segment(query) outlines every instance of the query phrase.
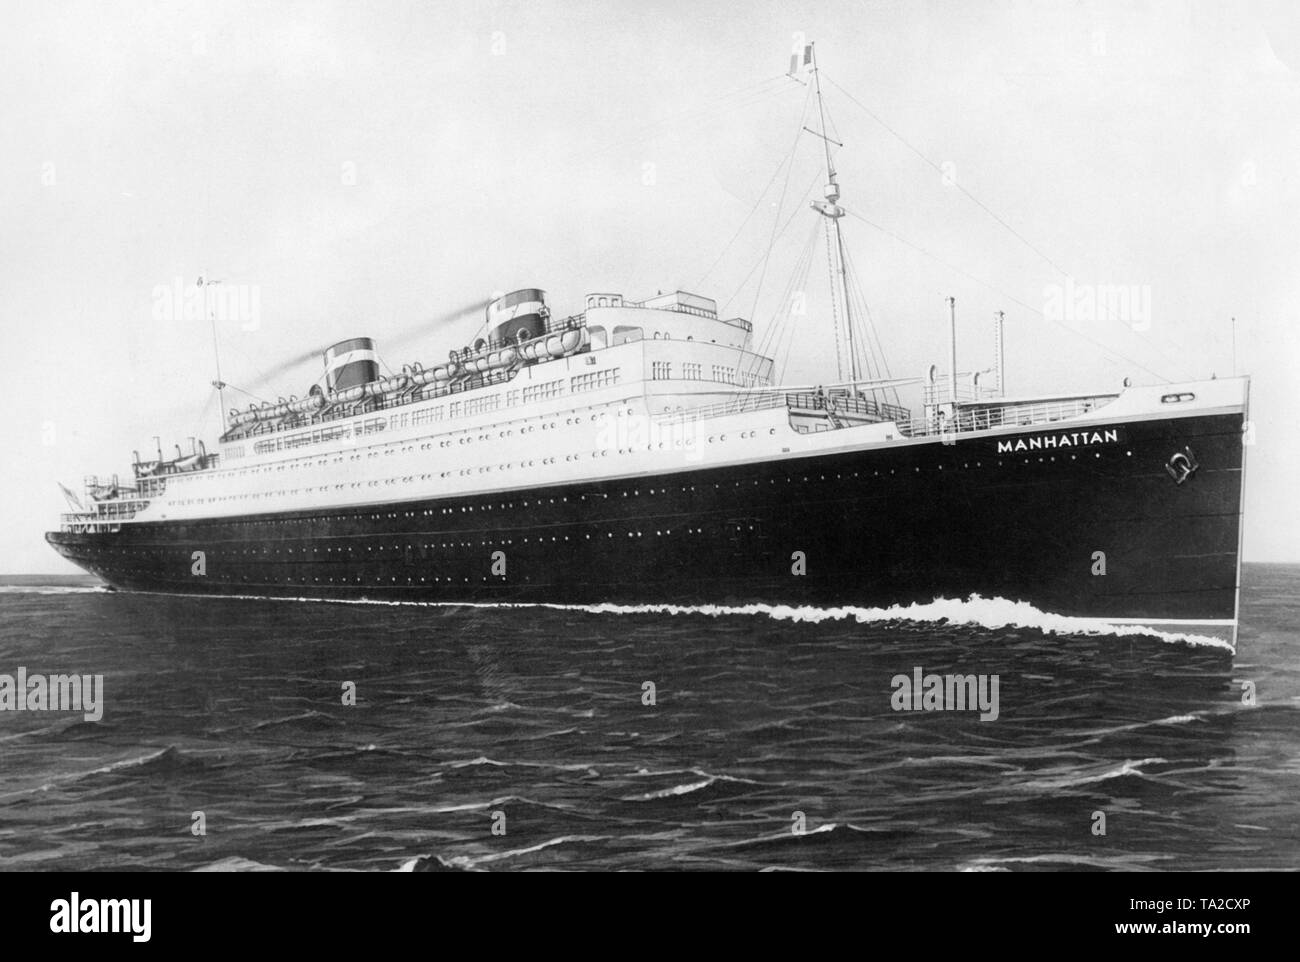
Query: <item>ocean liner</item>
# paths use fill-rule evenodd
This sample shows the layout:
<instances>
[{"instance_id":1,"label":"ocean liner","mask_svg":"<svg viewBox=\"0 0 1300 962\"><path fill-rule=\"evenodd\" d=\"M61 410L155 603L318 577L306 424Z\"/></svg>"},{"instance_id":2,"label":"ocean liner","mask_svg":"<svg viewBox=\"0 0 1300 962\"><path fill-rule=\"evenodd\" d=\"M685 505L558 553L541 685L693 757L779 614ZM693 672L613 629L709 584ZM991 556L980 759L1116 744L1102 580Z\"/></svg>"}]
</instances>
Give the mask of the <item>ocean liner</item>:
<instances>
[{"instance_id":1,"label":"ocean liner","mask_svg":"<svg viewBox=\"0 0 1300 962\"><path fill-rule=\"evenodd\" d=\"M1248 379L1235 377L1086 393L1009 396L1004 387L1000 317L995 323L991 369L974 375L958 372L954 326L946 372L933 365L916 377L890 377L869 356L871 333L856 316L841 223L840 190L821 110L826 159L823 199L812 201L830 258L838 368L823 386L778 384L774 351L756 342L750 320L722 315L713 299L678 290L635 301L611 292L590 293L575 313L552 314L543 290L528 288L499 296L484 307L484 336L434 365L411 364L384 375L374 341L356 336L325 349L320 376L302 395L227 412L214 451L199 442L172 458L135 456L131 478L87 479L86 496L46 539L60 554L120 590L319 599L463 603L887 606L944 599L1003 598L1100 625L1134 625L1231 639L1236 635ZM821 109L822 87L809 49L802 64ZM918 396L914 409L900 404L900 390Z\"/></svg>"}]
</instances>

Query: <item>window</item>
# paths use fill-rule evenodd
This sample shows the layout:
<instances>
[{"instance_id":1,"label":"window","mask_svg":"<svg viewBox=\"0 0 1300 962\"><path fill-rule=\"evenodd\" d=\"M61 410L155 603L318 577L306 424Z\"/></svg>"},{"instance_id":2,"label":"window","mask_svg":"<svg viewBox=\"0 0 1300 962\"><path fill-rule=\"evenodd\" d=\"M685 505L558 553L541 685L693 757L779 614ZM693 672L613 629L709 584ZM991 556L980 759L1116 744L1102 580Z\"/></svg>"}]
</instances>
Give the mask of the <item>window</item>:
<instances>
[{"instance_id":1,"label":"window","mask_svg":"<svg viewBox=\"0 0 1300 962\"><path fill-rule=\"evenodd\" d=\"M444 407L441 405L424 409L419 411L413 412L411 420L412 425L420 425L435 421L439 421L443 420L444 414Z\"/></svg>"},{"instance_id":2,"label":"window","mask_svg":"<svg viewBox=\"0 0 1300 962\"><path fill-rule=\"evenodd\" d=\"M466 416L472 415L494 410L498 408L501 400L499 395L491 395L483 397L472 398L464 402L464 412Z\"/></svg>"},{"instance_id":3,"label":"window","mask_svg":"<svg viewBox=\"0 0 1300 962\"><path fill-rule=\"evenodd\" d=\"M563 383L561 379L532 385L523 388L523 403L530 403L537 400L547 399L559 396L562 392Z\"/></svg>"},{"instance_id":4,"label":"window","mask_svg":"<svg viewBox=\"0 0 1300 962\"><path fill-rule=\"evenodd\" d=\"M615 368L578 375L571 378L570 389L572 393L612 386L619 382L619 368Z\"/></svg>"},{"instance_id":5,"label":"window","mask_svg":"<svg viewBox=\"0 0 1300 962\"><path fill-rule=\"evenodd\" d=\"M652 380L666 380L671 378L671 366L670 362L662 361L654 361L652 364Z\"/></svg>"},{"instance_id":6,"label":"window","mask_svg":"<svg viewBox=\"0 0 1300 962\"><path fill-rule=\"evenodd\" d=\"M685 363L683 366L683 378L691 380L702 380L702 365L699 363Z\"/></svg>"}]
</instances>

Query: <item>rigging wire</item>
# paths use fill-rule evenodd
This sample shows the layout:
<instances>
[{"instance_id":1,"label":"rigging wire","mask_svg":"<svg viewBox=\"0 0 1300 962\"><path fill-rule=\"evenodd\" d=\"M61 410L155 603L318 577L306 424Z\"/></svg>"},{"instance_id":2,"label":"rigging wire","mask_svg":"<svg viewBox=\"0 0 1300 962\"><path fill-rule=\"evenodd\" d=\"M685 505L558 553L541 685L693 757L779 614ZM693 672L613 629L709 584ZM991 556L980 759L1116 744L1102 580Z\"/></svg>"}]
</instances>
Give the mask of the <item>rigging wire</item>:
<instances>
[{"instance_id":1,"label":"rigging wire","mask_svg":"<svg viewBox=\"0 0 1300 962\"><path fill-rule=\"evenodd\" d=\"M790 159L794 149L793 145L791 150L785 155L777 166L755 202L735 233L724 247L718 257L712 265L700 278L696 283L694 289L701 289L708 278L718 266L736 241L740 237L748 223L760 206L784 166Z\"/></svg>"},{"instance_id":2,"label":"rigging wire","mask_svg":"<svg viewBox=\"0 0 1300 962\"><path fill-rule=\"evenodd\" d=\"M752 376L761 365L762 358L771 358L775 370L777 354L780 348L781 339L784 332L784 319L787 315L781 313L783 304L788 302L782 301L778 305L771 322L765 325L763 336L757 348L752 351L754 359L749 362L750 366L744 375ZM800 255L800 260L807 255L807 247L815 241L817 224L814 224L809 241L805 242L804 250ZM790 285L787 285L787 299L793 296ZM786 222L786 228L792 222L795 214ZM808 272L804 271L805 280Z\"/></svg>"},{"instance_id":3,"label":"rigging wire","mask_svg":"<svg viewBox=\"0 0 1300 962\"><path fill-rule=\"evenodd\" d=\"M827 76L827 80L847 98L861 109L887 132L905 146L926 164L942 175L946 176L942 166L934 162L846 89L831 77ZM1073 280L1069 272L1061 267L959 182L953 181L955 187L1044 261L1064 276Z\"/></svg>"},{"instance_id":4,"label":"rigging wire","mask_svg":"<svg viewBox=\"0 0 1300 962\"><path fill-rule=\"evenodd\" d=\"M204 405L196 420L194 425L191 430L191 436L198 438L201 437L201 432L208 417L214 401L219 397L219 392L214 386L210 392ZM220 405L218 405L218 415L224 414L220 409ZM222 431L218 433L224 433L224 429Z\"/></svg>"},{"instance_id":5,"label":"rigging wire","mask_svg":"<svg viewBox=\"0 0 1300 962\"><path fill-rule=\"evenodd\" d=\"M983 279L949 263L922 247L907 240L894 232L875 223L851 210L846 209L846 213L890 237L928 257L945 267L997 293L1007 300L1034 315L1042 318L1075 335L1088 341L1107 354L1113 355L1137 367L1146 373L1165 383L1170 383L1170 379L1159 374L1134 359L1116 350L1112 347L1080 331L1050 317L1043 311L1030 305Z\"/></svg>"},{"instance_id":6,"label":"rigging wire","mask_svg":"<svg viewBox=\"0 0 1300 962\"><path fill-rule=\"evenodd\" d=\"M756 316L758 302L761 292L771 253L777 238L777 229L784 206L799 140L803 133L803 124L811 94L811 87L805 95L792 148L781 195L774 220L767 250L763 259L763 266L759 276L750 313L751 318Z\"/></svg>"},{"instance_id":7,"label":"rigging wire","mask_svg":"<svg viewBox=\"0 0 1300 962\"><path fill-rule=\"evenodd\" d=\"M227 386L236 391L260 403L265 404L270 403L259 396L241 388L239 386L227 383Z\"/></svg>"},{"instance_id":8,"label":"rigging wire","mask_svg":"<svg viewBox=\"0 0 1300 962\"><path fill-rule=\"evenodd\" d=\"M1074 277L976 196L960 182L952 182L957 189L1030 250L1070 281L1075 281ZM943 168L932 160L831 77L827 76L827 80L849 100L861 109L887 132L936 172L946 176ZM1156 343L1126 325L1125 330L1156 352L1169 367L1182 372L1181 377L1187 377L1185 366L1172 357ZM1114 349L1094 340L1094 343L1107 352L1136 363ZM1169 379L1144 367L1142 369L1168 383ZM1032 308L1027 308L1035 313L1045 316L1042 312Z\"/></svg>"},{"instance_id":9,"label":"rigging wire","mask_svg":"<svg viewBox=\"0 0 1300 962\"><path fill-rule=\"evenodd\" d=\"M867 321L867 329L870 339L868 343L875 342L875 352L879 359L879 367L875 376L879 379L883 376L886 380L893 377L879 335L878 328L875 324L855 265L846 249L846 259L848 263L848 271L850 279L862 304L863 314ZM898 393L897 388L886 389L892 394L893 403L901 404Z\"/></svg>"},{"instance_id":10,"label":"rigging wire","mask_svg":"<svg viewBox=\"0 0 1300 962\"><path fill-rule=\"evenodd\" d=\"M832 247L831 226L829 219L823 218L825 229L828 271L830 282L829 288L831 309L831 326L834 333L834 341L837 364L836 374L839 379L844 380L844 367L840 339L840 324L838 315L835 276L835 270Z\"/></svg>"},{"instance_id":11,"label":"rigging wire","mask_svg":"<svg viewBox=\"0 0 1300 962\"><path fill-rule=\"evenodd\" d=\"M778 240L783 236L791 224L802 211L802 203L810 197L815 186L820 177L820 171L816 171L804 193L799 206L794 209L790 216L782 226L777 236ZM740 283L730 297L724 302L719 312L725 314L730 304L738 297L752 275L763 263L767 253L761 255L742 279Z\"/></svg>"},{"instance_id":12,"label":"rigging wire","mask_svg":"<svg viewBox=\"0 0 1300 962\"><path fill-rule=\"evenodd\" d=\"M793 295L795 291L806 291L808 276L811 270L819 225L814 222L801 256L803 263L796 276L792 274L791 281L787 288L786 303L789 307L787 317L793 313ZM784 378L796 338L798 322L792 321L785 327L789 328L785 337L785 351L780 356L779 365L776 359L781 347L779 339L773 355L774 375L778 383Z\"/></svg>"},{"instance_id":13,"label":"rigging wire","mask_svg":"<svg viewBox=\"0 0 1300 962\"><path fill-rule=\"evenodd\" d=\"M797 260L770 322L765 327L764 337L760 345L750 352L751 356L747 369L740 371L742 384L750 388L756 387L755 380L764 360L771 360L772 373L779 382L784 372L784 365L778 363L783 344L793 345L797 323L787 323L793 313L795 292L804 286L811 266L812 259L811 254L816 241L817 225L814 224ZM788 346L785 353L788 359L789 350Z\"/></svg>"}]
</instances>

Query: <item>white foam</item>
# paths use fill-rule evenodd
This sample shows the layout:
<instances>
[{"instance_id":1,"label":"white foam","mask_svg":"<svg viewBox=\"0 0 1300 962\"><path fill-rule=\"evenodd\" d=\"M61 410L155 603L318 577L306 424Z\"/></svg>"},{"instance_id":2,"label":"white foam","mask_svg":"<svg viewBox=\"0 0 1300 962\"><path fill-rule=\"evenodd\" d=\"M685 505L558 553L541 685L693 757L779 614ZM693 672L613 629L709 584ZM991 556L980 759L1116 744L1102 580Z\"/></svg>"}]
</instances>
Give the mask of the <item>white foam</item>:
<instances>
[{"instance_id":1,"label":"white foam","mask_svg":"<svg viewBox=\"0 0 1300 962\"><path fill-rule=\"evenodd\" d=\"M992 629L1012 627L1035 629L1047 634L1084 636L1147 637L1170 643L1219 648L1235 653L1232 643L1215 637L1182 632L1171 632L1134 624L1111 624L1097 618L1060 615L1042 611L1027 602L971 595L967 600L940 598L927 603L890 606L886 608L794 606L757 603L742 605L615 604L571 604L536 602L450 602L365 599L328 599L324 598L140 592L184 597L413 607L508 609L548 609L596 614L629 615L646 614L713 617L764 616L774 620L813 623L854 619L860 624L902 621L977 626Z\"/></svg>"}]
</instances>

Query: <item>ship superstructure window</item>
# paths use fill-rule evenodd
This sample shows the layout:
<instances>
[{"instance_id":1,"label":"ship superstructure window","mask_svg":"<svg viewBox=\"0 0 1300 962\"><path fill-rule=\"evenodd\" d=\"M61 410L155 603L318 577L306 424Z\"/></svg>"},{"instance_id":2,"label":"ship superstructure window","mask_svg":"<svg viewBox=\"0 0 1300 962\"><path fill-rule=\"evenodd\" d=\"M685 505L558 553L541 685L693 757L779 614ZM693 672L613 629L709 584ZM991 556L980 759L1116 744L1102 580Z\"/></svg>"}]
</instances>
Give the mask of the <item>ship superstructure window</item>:
<instances>
[{"instance_id":1,"label":"ship superstructure window","mask_svg":"<svg viewBox=\"0 0 1300 962\"><path fill-rule=\"evenodd\" d=\"M652 380L667 380L671 378L671 366L670 362L662 361L654 361L652 364Z\"/></svg>"},{"instance_id":2,"label":"ship superstructure window","mask_svg":"<svg viewBox=\"0 0 1300 962\"><path fill-rule=\"evenodd\" d=\"M736 384L736 373L734 369L730 367L721 365L712 365L712 380L729 384Z\"/></svg>"},{"instance_id":3,"label":"ship superstructure window","mask_svg":"<svg viewBox=\"0 0 1300 962\"><path fill-rule=\"evenodd\" d=\"M352 430L350 426L338 426L257 442L253 449L255 454L262 454L291 449L344 438L351 436ZM364 433L359 426L358 434ZM384 430L382 426L376 430Z\"/></svg>"},{"instance_id":4,"label":"ship superstructure window","mask_svg":"<svg viewBox=\"0 0 1300 962\"><path fill-rule=\"evenodd\" d=\"M464 402L464 414L468 416L489 411L496 410L500 405L500 395L491 395L488 396L470 399Z\"/></svg>"},{"instance_id":5,"label":"ship superstructure window","mask_svg":"<svg viewBox=\"0 0 1300 962\"><path fill-rule=\"evenodd\" d=\"M558 397L562 392L563 380L555 380L525 387L523 393L524 404L537 400Z\"/></svg>"},{"instance_id":6,"label":"ship superstructure window","mask_svg":"<svg viewBox=\"0 0 1300 962\"><path fill-rule=\"evenodd\" d=\"M570 391L574 393L615 385L619 382L619 367L578 375L571 378Z\"/></svg>"},{"instance_id":7,"label":"ship superstructure window","mask_svg":"<svg viewBox=\"0 0 1300 962\"><path fill-rule=\"evenodd\" d=\"M702 365L699 363L683 363L683 378L691 380L702 380Z\"/></svg>"},{"instance_id":8,"label":"ship superstructure window","mask_svg":"<svg viewBox=\"0 0 1300 962\"><path fill-rule=\"evenodd\" d=\"M419 425L443 420L445 412L444 405L438 405L433 407L418 411L413 412L411 421L412 425Z\"/></svg>"},{"instance_id":9,"label":"ship superstructure window","mask_svg":"<svg viewBox=\"0 0 1300 962\"><path fill-rule=\"evenodd\" d=\"M521 393L519 389L511 389L506 392L506 398L505 402L506 406L516 406L520 401L520 395Z\"/></svg>"},{"instance_id":10,"label":"ship superstructure window","mask_svg":"<svg viewBox=\"0 0 1300 962\"><path fill-rule=\"evenodd\" d=\"M457 401L450 404L449 413L449 417L453 419L460 417L461 413L462 402Z\"/></svg>"}]
</instances>

